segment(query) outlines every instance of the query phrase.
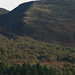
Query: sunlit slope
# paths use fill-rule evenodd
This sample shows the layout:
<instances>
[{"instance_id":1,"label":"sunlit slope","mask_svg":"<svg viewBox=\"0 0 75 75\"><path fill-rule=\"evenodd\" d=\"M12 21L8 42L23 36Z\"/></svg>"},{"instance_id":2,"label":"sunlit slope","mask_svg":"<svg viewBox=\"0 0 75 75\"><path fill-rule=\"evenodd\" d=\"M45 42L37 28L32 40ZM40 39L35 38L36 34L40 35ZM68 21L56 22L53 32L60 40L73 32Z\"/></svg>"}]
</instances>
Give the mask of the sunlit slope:
<instances>
[{"instance_id":1,"label":"sunlit slope","mask_svg":"<svg viewBox=\"0 0 75 75\"><path fill-rule=\"evenodd\" d=\"M42 1L37 3L33 3L35 4L30 8L32 9L30 9L26 12L27 16L23 18L25 19L24 20L26 24L25 27L26 25L30 28L28 32L27 30L29 29L27 29L25 32L27 31L27 33L37 39L44 40L50 42L48 41L53 41L68 42L73 42L75 41L74 37L75 39L75 20L74 22L75 16L75 1L73 0L44 0ZM25 30L24 27L23 29Z\"/></svg>"}]
</instances>

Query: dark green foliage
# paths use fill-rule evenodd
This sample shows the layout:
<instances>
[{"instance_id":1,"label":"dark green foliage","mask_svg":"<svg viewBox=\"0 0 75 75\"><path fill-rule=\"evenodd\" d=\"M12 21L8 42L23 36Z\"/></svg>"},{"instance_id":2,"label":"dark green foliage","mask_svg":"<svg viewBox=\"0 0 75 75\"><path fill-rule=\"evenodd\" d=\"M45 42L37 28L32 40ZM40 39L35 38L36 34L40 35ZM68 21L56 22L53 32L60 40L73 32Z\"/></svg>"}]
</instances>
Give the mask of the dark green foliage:
<instances>
[{"instance_id":1,"label":"dark green foliage","mask_svg":"<svg viewBox=\"0 0 75 75\"><path fill-rule=\"evenodd\" d=\"M34 75L38 75L37 68L34 64L32 67L32 73L30 74Z\"/></svg>"},{"instance_id":2,"label":"dark green foliage","mask_svg":"<svg viewBox=\"0 0 75 75\"><path fill-rule=\"evenodd\" d=\"M65 64L62 68L60 67L54 67L56 68L51 67L47 68L46 64L45 66L40 65L39 63L37 64L29 65L31 64L22 63L22 65L14 64L15 65L11 64L10 66L3 63L0 63L0 75L74 75L75 71L75 65L68 63Z\"/></svg>"},{"instance_id":3,"label":"dark green foliage","mask_svg":"<svg viewBox=\"0 0 75 75\"><path fill-rule=\"evenodd\" d=\"M0 75L56 75L56 73L54 74L55 71L54 71L54 69L51 68L51 69L45 68L45 70L44 69L40 64L38 65L37 63L36 65L32 65L32 66L28 64L26 64L24 63L21 67L20 65L12 65L11 67L9 67L2 63L0 63L0 69L2 69L2 70L0 70ZM52 71L53 72L53 74L49 73L49 74L46 74L47 71L49 72L49 71ZM41 66L41 67L40 66ZM45 71L46 70L46 71Z\"/></svg>"},{"instance_id":4,"label":"dark green foliage","mask_svg":"<svg viewBox=\"0 0 75 75\"><path fill-rule=\"evenodd\" d=\"M8 66L3 63L0 63L0 75L4 75L7 74L8 70Z\"/></svg>"}]
</instances>

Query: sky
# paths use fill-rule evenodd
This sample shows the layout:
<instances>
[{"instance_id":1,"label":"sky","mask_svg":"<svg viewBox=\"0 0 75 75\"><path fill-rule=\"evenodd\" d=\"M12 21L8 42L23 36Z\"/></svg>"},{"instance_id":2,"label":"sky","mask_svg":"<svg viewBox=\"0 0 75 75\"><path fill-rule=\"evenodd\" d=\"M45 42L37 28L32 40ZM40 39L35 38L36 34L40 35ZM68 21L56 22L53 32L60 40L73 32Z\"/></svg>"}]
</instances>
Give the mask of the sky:
<instances>
[{"instance_id":1,"label":"sky","mask_svg":"<svg viewBox=\"0 0 75 75\"><path fill-rule=\"evenodd\" d=\"M32 1L37 1L35 0L0 0L0 8L4 8L11 11L12 10L20 4L25 2Z\"/></svg>"}]
</instances>

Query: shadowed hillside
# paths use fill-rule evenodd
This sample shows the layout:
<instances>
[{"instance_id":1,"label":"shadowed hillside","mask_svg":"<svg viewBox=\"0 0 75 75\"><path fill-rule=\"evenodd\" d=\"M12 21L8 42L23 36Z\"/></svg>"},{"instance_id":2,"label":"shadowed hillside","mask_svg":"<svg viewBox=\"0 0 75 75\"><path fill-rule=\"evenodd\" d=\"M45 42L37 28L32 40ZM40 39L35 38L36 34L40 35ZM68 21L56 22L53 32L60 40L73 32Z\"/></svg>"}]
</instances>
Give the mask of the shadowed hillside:
<instances>
[{"instance_id":1,"label":"shadowed hillside","mask_svg":"<svg viewBox=\"0 0 75 75\"><path fill-rule=\"evenodd\" d=\"M12 11L6 15L4 15L0 16L0 26L1 30L0 28L1 33L9 32L12 33L20 35L27 35L33 37L34 39L48 42L53 43L58 43L65 44L65 43L69 45L70 43L71 47L74 43L75 41L75 20L74 22L75 16L75 1L73 0L41 0L43 1L35 2L31 2L25 3L20 5Z\"/></svg>"},{"instance_id":2,"label":"shadowed hillside","mask_svg":"<svg viewBox=\"0 0 75 75\"><path fill-rule=\"evenodd\" d=\"M23 13L26 11L27 11L34 2L27 2L29 3L24 3L20 5L18 5L20 6L16 8L7 14L3 15L0 16L0 25L2 29L2 33L7 32L19 34L21 34L21 30L24 25L23 21L23 17L27 15Z\"/></svg>"}]
</instances>

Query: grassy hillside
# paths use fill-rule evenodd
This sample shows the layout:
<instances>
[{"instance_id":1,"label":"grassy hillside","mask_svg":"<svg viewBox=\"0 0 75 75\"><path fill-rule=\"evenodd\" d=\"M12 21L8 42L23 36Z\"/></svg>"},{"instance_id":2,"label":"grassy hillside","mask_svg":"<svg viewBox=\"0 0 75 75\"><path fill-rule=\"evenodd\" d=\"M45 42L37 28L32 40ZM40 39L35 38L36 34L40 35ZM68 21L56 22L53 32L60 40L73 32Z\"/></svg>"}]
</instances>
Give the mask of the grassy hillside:
<instances>
[{"instance_id":1,"label":"grassy hillside","mask_svg":"<svg viewBox=\"0 0 75 75\"><path fill-rule=\"evenodd\" d=\"M75 11L75 1L73 0L67 0L69 1L65 0L43 0L42 2L36 3L30 8L32 9L30 9L26 12L27 16L25 17L24 18L25 24L26 22L25 28L23 28L25 33L27 31L28 33L27 34L35 38L36 39L37 39L49 42L56 42L54 41L58 42L56 41L63 43L74 43L75 41L75 23L74 18L75 20L75 13L74 15ZM26 25L27 26L31 29L28 30L28 28L25 32Z\"/></svg>"}]
</instances>

